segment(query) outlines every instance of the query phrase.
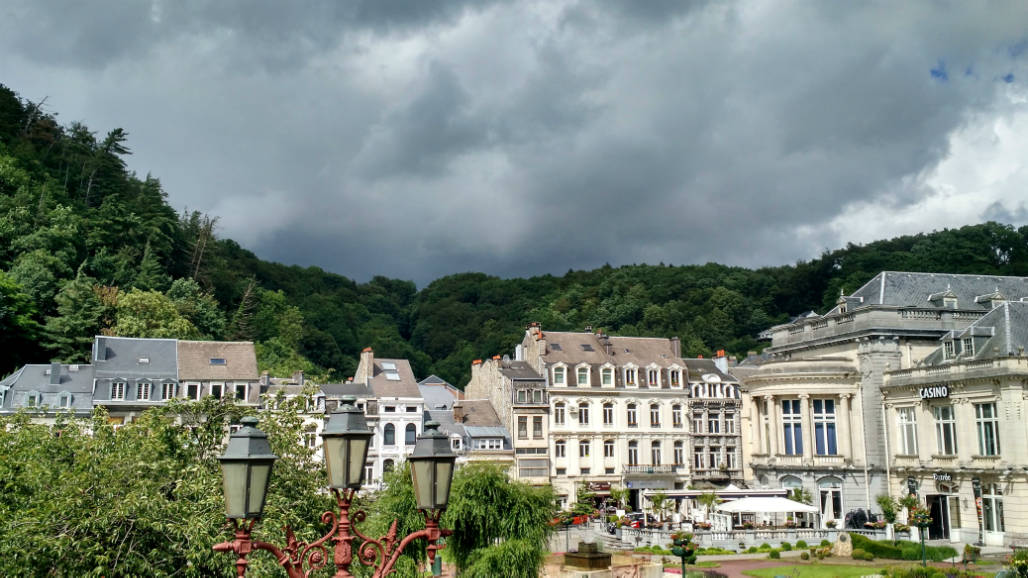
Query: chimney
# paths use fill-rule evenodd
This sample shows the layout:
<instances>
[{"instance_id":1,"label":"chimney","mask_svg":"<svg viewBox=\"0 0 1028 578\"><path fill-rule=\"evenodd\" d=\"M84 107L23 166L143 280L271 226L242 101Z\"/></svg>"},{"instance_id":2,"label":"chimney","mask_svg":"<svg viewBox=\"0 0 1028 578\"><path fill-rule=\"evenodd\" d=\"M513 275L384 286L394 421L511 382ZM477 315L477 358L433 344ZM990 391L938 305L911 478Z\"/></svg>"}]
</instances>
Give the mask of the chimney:
<instances>
[{"instance_id":1,"label":"chimney","mask_svg":"<svg viewBox=\"0 0 1028 578\"><path fill-rule=\"evenodd\" d=\"M366 347L361 351L358 370L353 378L359 382L368 382L374 375L374 355L372 347Z\"/></svg>"},{"instance_id":2,"label":"chimney","mask_svg":"<svg viewBox=\"0 0 1028 578\"><path fill-rule=\"evenodd\" d=\"M107 357L106 339L100 336L96 336L94 344L94 359L97 361L105 361Z\"/></svg>"},{"instance_id":3,"label":"chimney","mask_svg":"<svg viewBox=\"0 0 1028 578\"><path fill-rule=\"evenodd\" d=\"M301 386L305 385L305 378L303 370L298 370L293 376L296 383Z\"/></svg>"},{"instance_id":4,"label":"chimney","mask_svg":"<svg viewBox=\"0 0 1028 578\"><path fill-rule=\"evenodd\" d=\"M724 349L719 349L721 350L717 350L713 359L715 365L720 371L724 373L728 373L728 362Z\"/></svg>"},{"instance_id":5,"label":"chimney","mask_svg":"<svg viewBox=\"0 0 1028 578\"><path fill-rule=\"evenodd\" d=\"M260 376L259 384L263 386L270 386L270 375L268 371L263 371Z\"/></svg>"},{"instance_id":6,"label":"chimney","mask_svg":"<svg viewBox=\"0 0 1028 578\"><path fill-rule=\"evenodd\" d=\"M49 381L50 385L59 385L60 383L61 363L57 362L52 362L50 370L50 377Z\"/></svg>"},{"instance_id":7,"label":"chimney","mask_svg":"<svg viewBox=\"0 0 1028 578\"><path fill-rule=\"evenodd\" d=\"M670 339L671 343L672 356L675 358L681 358L681 345L679 336L675 336Z\"/></svg>"},{"instance_id":8,"label":"chimney","mask_svg":"<svg viewBox=\"0 0 1028 578\"><path fill-rule=\"evenodd\" d=\"M461 401L455 401L452 407L454 421L458 423L463 423L465 416L464 409L463 405Z\"/></svg>"},{"instance_id":9,"label":"chimney","mask_svg":"<svg viewBox=\"0 0 1028 578\"><path fill-rule=\"evenodd\" d=\"M515 361L524 361L524 346L520 343L515 346Z\"/></svg>"},{"instance_id":10,"label":"chimney","mask_svg":"<svg viewBox=\"0 0 1028 578\"><path fill-rule=\"evenodd\" d=\"M503 368L510 368L511 364L511 359L508 355L504 355L501 360Z\"/></svg>"}]
</instances>

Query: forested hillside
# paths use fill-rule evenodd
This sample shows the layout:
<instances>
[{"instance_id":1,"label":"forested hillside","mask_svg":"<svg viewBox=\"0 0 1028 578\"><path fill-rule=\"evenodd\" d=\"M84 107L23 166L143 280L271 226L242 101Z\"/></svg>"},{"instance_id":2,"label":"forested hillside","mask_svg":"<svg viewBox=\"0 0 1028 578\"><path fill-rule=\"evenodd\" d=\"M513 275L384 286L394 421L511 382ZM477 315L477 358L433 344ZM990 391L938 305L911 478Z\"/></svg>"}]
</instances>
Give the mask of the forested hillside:
<instances>
[{"instance_id":1,"label":"forested hillside","mask_svg":"<svg viewBox=\"0 0 1028 578\"><path fill-rule=\"evenodd\" d=\"M588 325L615 334L680 335L686 355L707 355L716 348L742 355L760 346L755 334L800 312L831 307L841 290L853 291L881 269L967 273L1028 275L1028 229L990 223L845 247L795 265L752 270L715 264L689 266L635 265L508 280L471 272L440 278L418 292L413 282L377 277L365 284L323 270L265 262L229 239L217 238L217 216L175 210L157 178L129 173L124 160L131 152L128 132L119 128L99 136L80 123L61 126L54 116L0 84L0 374L27 362L86 361L93 334L103 333L133 336L255 340L261 367L281 376L299 369L326 379L340 379L352 374L360 348L371 345L379 356L410 357L419 378L432 373L463 386L473 358L511 351L527 322L540 321L548 330L579 330Z\"/></svg>"}]
</instances>

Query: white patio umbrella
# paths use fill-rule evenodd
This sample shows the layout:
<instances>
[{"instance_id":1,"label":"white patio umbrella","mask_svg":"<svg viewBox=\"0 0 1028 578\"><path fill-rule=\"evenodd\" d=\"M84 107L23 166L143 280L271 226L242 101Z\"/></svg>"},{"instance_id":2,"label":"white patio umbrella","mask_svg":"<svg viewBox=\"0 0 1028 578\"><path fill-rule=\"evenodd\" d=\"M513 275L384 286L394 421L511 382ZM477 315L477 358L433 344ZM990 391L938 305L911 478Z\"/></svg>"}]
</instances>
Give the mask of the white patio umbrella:
<instances>
[{"instance_id":1,"label":"white patio umbrella","mask_svg":"<svg viewBox=\"0 0 1028 578\"><path fill-rule=\"evenodd\" d=\"M780 497L749 497L718 504L715 509L723 512L734 513L750 512L757 513L789 513L793 512L818 513L818 509L813 506Z\"/></svg>"}]
</instances>

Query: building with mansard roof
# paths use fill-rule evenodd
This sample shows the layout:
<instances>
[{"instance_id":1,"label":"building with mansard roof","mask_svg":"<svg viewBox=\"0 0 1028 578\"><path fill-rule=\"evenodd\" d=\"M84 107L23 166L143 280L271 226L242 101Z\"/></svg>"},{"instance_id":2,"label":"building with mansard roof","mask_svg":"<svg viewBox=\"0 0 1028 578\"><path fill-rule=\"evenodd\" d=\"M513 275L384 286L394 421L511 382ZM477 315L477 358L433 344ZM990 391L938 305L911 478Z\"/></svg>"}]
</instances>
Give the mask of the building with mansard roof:
<instances>
[{"instance_id":1,"label":"building with mansard roof","mask_svg":"<svg viewBox=\"0 0 1028 578\"><path fill-rule=\"evenodd\" d=\"M891 472L888 438L895 419L883 406L883 388L887 373L914 368L938 352L940 337L963 331L1003 303L1028 295L1028 278L885 271L849 295L841 295L834 307L823 315L811 312L763 332L771 341L765 360L745 378L744 460L751 483L763 487L803 488L810 492L821 513L822 524L832 520L842 521L847 512L859 508L876 511L875 497L886 492L895 495L900 487Z\"/></svg>"}]
</instances>

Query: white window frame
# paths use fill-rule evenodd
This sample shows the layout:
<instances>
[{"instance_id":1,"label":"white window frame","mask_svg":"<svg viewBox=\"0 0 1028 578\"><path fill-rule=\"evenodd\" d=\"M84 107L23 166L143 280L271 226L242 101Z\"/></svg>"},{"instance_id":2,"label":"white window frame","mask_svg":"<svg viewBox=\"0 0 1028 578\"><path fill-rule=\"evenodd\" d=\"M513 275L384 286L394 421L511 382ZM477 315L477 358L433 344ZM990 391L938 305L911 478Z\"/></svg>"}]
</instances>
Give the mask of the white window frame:
<instances>
[{"instance_id":1,"label":"white window frame","mask_svg":"<svg viewBox=\"0 0 1028 578\"><path fill-rule=\"evenodd\" d=\"M615 457L615 444L614 440L608 439L603 441L604 453L604 458L611 458Z\"/></svg>"},{"instance_id":2,"label":"white window frame","mask_svg":"<svg viewBox=\"0 0 1028 578\"><path fill-rule=\"evenodd\" d=\"M799 399L784 399L780 405L781 413L783 441L782 450L783 455L794 455L803 456L805 448L803 440L802 405L805 400ZM786 404L788 404L788 411L786 411Z\"/></svg>"},{"instance_id":3,"label":"white window frame","mask_svg":"<svg viewBox=\"0 0 1028 578\"><path fill-rule=\"evenodd\" d=\"M672 418L672 427L675 428L679 428L679 429L684 427L683 416L683 409L681 404L673 404L671 408Z\"/></svg>"},{"instance_id":4,"label":"white window frame","mask_svg":"<svg viewBox=\"0 0 1028 578\"><path fill-rule=\"evenodd\" d=\"M983 484L982 507L983 524L985 532L1005 532L1005 527L1003 501L1003 495L1001 485L994 483Z\"/></svg>"},{"instance_id":5,"label":"white window frame","mask_svg":"<svg viewBox=\"0 0 1028 578\"><path fill-rule=\"evenodd\" d=\"M956 455L958 450L957 433L955 415L955 409L953 405L938 405L932 407L932 412L935 424L937 447L937 455L946 456L952 456Z\"/></svg>"},{"instance_id":6,"label":"white window frame","mask_svg":"<svg viewBox=\"0 0 1028 578\"><path fill-rule=\"evenodd\" d=\"M554 425L565 425L566 421L566 406L565 402L561 401L554 404L554 409L553 413Z\"/></svg>"},{"instance_id":7,"label":"white window frame","mask_svg":"<svg viewBox=\"0 0 1028 578\"><path fill-rule=\"evenodd\" d=\"M684 386L682 378L682 372L680 368L676 367L673 367L668 370L669 384L670 388L675 389L682 389Z\"/></svg>"},{"instance_id":8,"label":"white window frame","mask_svg":"<svg viewBox=\"0 0 1028 578\"><path fill-rule=\"evenodd\" d=\"M655 366L649 366L646 373L647 379L647 386L650 388L660 388L662 385L662 379L660 368Z\"/></svg>"},{"instance_id":9,"label":"white window frame","mask_svg":"<svg viewBox=\"0 0 1028 578\"><path fill-rule=\"evenodd\" d=\"M900 455L918 455L918 450L916 408L912 406L896 407L897 417L897 429Z\"/></svg>"},{"instance_id":10,"label":"white window frame","mask_svg":"<svg viewBox=\"0 0 1028 578\"><path fill-rule=\"evenodd\" d=\"M560 439L555 441L554 448L554 458L566 458L566 440Z\"/></svg>"},{"instance_id":11,"label":"white window frame","mask_svg":"<svg viewBox=\"0 0 1028 578\"><path fill-rule=\"evenodd\" d=\"M638 367L632 365L623 367L623 380L626 388L639 388L638 373Z\"/></svg>"},{"instance_id":12,"label":"white window frame","mask_svg":"<svg viewBox=\"0 0 1028 578\"><path fill-rule=\"evenodd\" d=\"M583 363L576 366L576 385L579 387L591 387L591 376L590 365ZM584 381L582 378L584 371Z\"/></svg>"},{"instance_id":13,"label":"white window frame","mask_svg":"<svg viewBox=\"0 0 1028 578\"><path fill-rule=\"evenodd\" d=\"M627 445L627 464L631 466L635 466L639 465L638 452L638 441L634 440L630 440Z\"/></svg>"},{"instance_id":14,"label":"white window frame","mask_svg":"<svg viewBox=\"0 0 1028 578\"><path fill-rule=\"evenodd\" d=\"M127 385L125 381L112 381L110 387L110 399L113 401L124 401Z\"/></svg>"},{"instance_id":15,"label":"white window frame","mask_svg":"<svg viewBox=\"0 0 1028 578\"><path fill-rule=\"evenodd\" d=\"M578 420L580 425L589 425L590 419L590 403L586 401L579 402L577 407L578 411Z\"/></svg>"},{"instance_id":16,"label":"white window frame","mask_svg":"<svg viewBox=\"0 0 1028 578\"><path fill-rule=\"evenodd\" d=\"M202 396L202 384L197 382L186 382L186 397L191 400L196 401L200 400ZM196 392L194 396L189 395L189 389L194 386Z\"/></svg>"},{"instance_id":17,"label":"white window frame","mask_svg":"<svg viewBox=\"0 0 1028 578\"><path fill-rule=\"evenodd\" d=\"M974 403L979 456L999 456L1001 451L999 418L997 412L998 408L996 402Z\"/></svg>"},{"instance_id":18,"label":"white window frame","mask_svg":"<svg viewBox=\"0 0 1028 578\"><path fill-rule=\"evenodd\" d=\"M626 405L626 423L628 427L638 427L638 408L636 403L631 402Z\"/></svg>"},{"instance_id":19,"label":"white window frame","mask_svg":"<svg viewBox=\"0 0 1028 578\"><path fill-rule=\"evenodd\" d=\"M943 359L953 359L955 356L955 345L953 339L947 339L943 344Z\"/></svg>"},{"instance_id":20,"label":"white window frame","mask_svg":"<svg viewBox=\"0 0 1028 578\"><path fill-rule=\"evenodd\" d=\"M839 449L838 443L839 439L838 433L837 410L835 400L830 398L818 398L811 400L811 405L813 434L815 438L813 450L814 454L823 456L838 455ZM820 443L823 451L817 450ZM831 453L832 445L836 451Z\"/></svg>"},{"instance_id":21,"label":"white window frame","mask_svg":"<svg viewBox=\"0 0 1028 578\"><path fill-rule=\"evenodd\" d=\"M137 382L137 395L136 399L143 401L150 401L152 394L152 382L146 381Z\"/></svg>"},{"instance_id":22,"label":"white window frame","mask_svg":"<svg viewBox=\"0 0 1028 578\"><path fill-rule=\"evenodd\" d=\"M684 443L679 440L674 442L673 447L673 457L674 465L679 466L684 466Z\"/></svg>"},{"instance_id":23,"label":"white window frame","mask_svg":"<svg viewBox=\"0 0 1028 578\"><path fill-rule=\"evenodd\" d=\"M663 449L661 441L657 440L651 441L651 461L652 465L657 466L662 465L662 449Z\"/></svg>"},{"instance_id":24,"label":"white window frame","mask_svg":"<svg viewBox=\"0 0 1028 578\"><path fill-rule=\"evenodd\" d=\"M69 392L65 391L58 394L58 407L61 408L67 409L72 407L73 395Z\"/></svg>"},{"instance_id":25,"label":"white window frame","mask_svg":"<svg viewBox=\"0 0 1028 578\"><path fill-rule=\"evenodd\" d=\"M591 440L585 439L579 441L579 458L586 458L590 457L591 449Z\"/></svg>"},{"instance_id":26,"label":"white window frame","mask_svg":"<svg viewBox=\"0 0 1028 578\"><path fill-rule=\"evenodd\" d=\"M661 414L660 407L659 403L649 403L650 427L653 428L659 428L661 425Z\"/></svg>"},{"instance_id":27,"label":"white window frame","mask_svg":"<svg viewBox=\"0 0 1028 578\"><path fill-rule=\"evenodd\" d=\"M566 387L568 383L567 376L567 367L563 364L557 364L552 369L552 385Z\"/></svg>"},{"instance_id":28,"label":"white window frame","mask_svg":"<svg viewBox=\"0 0 1028 578\"><path fill-rule=\"evenodd\" d=\"M248 400L249 388L249 383L233 383L233 397L238 400L244 401L244 402ZM238 396L238 388L243 387L243 396L241 397Z\"/></svg>"},{"instance_id":29,"label":"white window frame","mask_svg":"<svg viewBox=\"0 0 1028 578\"><path fill-rule=\"evenodd\" d=\"M974 344L973 337L965 337L961 339L961 354L966 357L974 356Z\"/></svg>"},{"instance_id":30,"label":"white window frame","mask_svg":"<svg viewBox=\"0 0 1028 578\"><path fill-rule=\"evenodd\" d=\"M736 433L735 420L735 412L726 411L724 415L724 433L733 435Z\"/></svg>"},{"instance_id":31,"label":"white window frame","mask_svg":"<svg viewBox=\"0 0 1028 578\"><path fill-rule=\"evenodd\" d=\"M615 375L615 370L614 366L608 364L601 367L600 373L601 379L601 387L605 387L614 388L616 384Z\"/></svg>"},{"instance_id":32,"label":"white window frame","mask_svg":"<svg viewBox=\"0 0 1028 578\"><path fill-rule=\"evenodd\" d=\"M615 406L613 402L603 402L603 425L606 426L611 427L615 425Z\"/></svg>"},{"instance_id":33,"label":"white window frame","mask_svg":"<svg viewBox=\"0 0 1028 578\"><path fill-rule=\"evenodd\" d=\"M166 400L171 399L177 398L179 393L179 384L176 382L166 382L162 384L162 399ZM169 391L169 387L170 389L171 395L168 395Z\"/></svg>"}]
</instances>

